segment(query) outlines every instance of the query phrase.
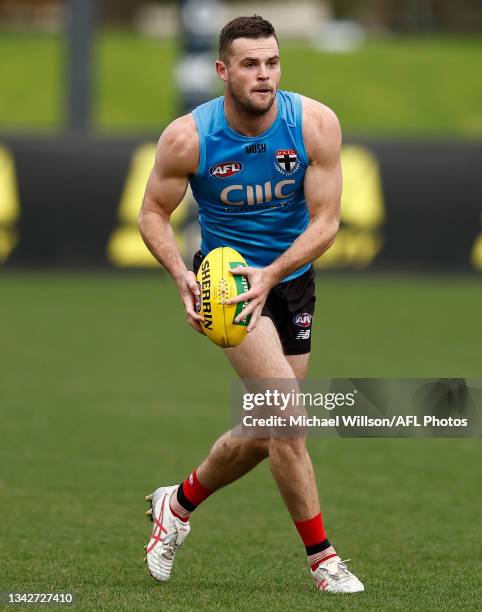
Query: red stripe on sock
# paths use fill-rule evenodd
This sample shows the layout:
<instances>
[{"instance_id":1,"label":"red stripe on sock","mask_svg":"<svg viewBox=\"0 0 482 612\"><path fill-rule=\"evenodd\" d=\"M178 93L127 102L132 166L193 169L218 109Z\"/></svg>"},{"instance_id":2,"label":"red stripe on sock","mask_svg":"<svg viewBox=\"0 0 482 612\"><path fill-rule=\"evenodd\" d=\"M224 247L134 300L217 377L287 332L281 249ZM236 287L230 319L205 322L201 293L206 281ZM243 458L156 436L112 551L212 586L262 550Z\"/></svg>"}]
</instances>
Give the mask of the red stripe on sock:
<instances>
[{"instance_id":1,"label":"red stripe on sock","mask_svg":"<svg viewBox=\"0 0 482 612\"><path fill-rule=\"evenodd\" d=\"M196 468L192 473L183 483L183 492L186 498L193 504L197 506L210 496L212 492L201 484L197 477Z\"/></svg>"},{"instance_id":2,"label":"red stripe on sock","mask_svg":"<svg viewBox=\"0 0 482 612\"><path fill-rule=\"evenodd\" d=\"M187 522L189 521L189 517L190 516L186 517L181 516L173 510L172 505L170 505L170 509L172 514L177 518L183 522Z\"/></svg>"},{"instance_id":3,"label":"red stripe on sock","mask_svg":"<svg viewBox=\"0 0 482 612\"><path fill-rule=\"evenodd\" d=\"M323 563L332 558L338 556L336 555L338 554L334 553L327 556L327 557L323 559L318 561L312 565L311 564L311 569L314 571Z\"/></svg>"},{"instance_id":4,"label":"red stripe on sock","mask_svg":"<svg viewBox=\"0 0 482 612\"><path fill-rule=\"evenodd\" d=\"M320 543L327 539L326 533L323 526L321 511L319 514L305 521L296 521L295 526L302 539L305 546L312 546Z\"/></svg>"}]
</instances>

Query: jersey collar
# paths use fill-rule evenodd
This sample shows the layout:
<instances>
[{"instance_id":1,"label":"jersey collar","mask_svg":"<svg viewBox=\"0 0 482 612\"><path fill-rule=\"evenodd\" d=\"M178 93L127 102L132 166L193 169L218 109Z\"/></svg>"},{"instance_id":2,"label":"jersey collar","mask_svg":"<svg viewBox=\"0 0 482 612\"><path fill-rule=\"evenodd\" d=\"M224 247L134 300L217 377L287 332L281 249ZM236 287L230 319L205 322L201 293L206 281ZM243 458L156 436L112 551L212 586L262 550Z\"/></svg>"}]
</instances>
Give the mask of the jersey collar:
<instances>
[{"instance_id":1,"label":"jersey collar","mask_svg":"<svg viewBox=\"0 0 482 612\"><path fill-rule=\"evenodd\" d=\"M282 102L279 89L276 94L277 98L277 115L271 126L263 132L255 136L248 136L238 133L229 126L227 121L224 106L224 96L220 96L220 108L221 122L224 129L234 138L241 141L250 141L263 139L270 136L274 132L276 131L281 120L281 106Z\"/></svg>"}]
</instances>

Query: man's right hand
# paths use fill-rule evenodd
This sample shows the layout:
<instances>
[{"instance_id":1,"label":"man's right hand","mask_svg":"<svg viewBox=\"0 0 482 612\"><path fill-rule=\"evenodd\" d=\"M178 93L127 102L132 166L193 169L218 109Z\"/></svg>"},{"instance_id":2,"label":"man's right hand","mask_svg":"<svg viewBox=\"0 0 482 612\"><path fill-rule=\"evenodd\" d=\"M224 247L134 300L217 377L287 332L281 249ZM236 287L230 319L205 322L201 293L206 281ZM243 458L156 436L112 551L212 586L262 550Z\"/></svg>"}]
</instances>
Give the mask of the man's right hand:
<instances>
[{"instance_id":1,"label":"man's right hand","mask_svg":"<svg viewBox=\"0 0 482 612\"><path fill-rule=\"evenodd\" d=\"M195 274L191 271L187 271L177 284L180 296L185 308L187 323L199 333L205 335L199 322L204 320L201 314L195 312L194 306L196 301L200 297L200 293Z\"/></svg>"}]
</instances>

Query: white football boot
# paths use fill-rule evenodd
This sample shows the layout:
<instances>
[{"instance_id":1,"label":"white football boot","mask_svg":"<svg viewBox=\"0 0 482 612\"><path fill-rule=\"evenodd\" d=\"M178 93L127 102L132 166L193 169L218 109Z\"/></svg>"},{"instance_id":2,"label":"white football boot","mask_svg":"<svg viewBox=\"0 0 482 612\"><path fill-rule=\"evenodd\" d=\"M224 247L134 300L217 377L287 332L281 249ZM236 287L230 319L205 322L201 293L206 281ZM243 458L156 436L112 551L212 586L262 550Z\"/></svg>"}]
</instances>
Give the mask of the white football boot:
<instances>
[{"instance_id":1,"label":"white football boot","mask_svg":"<svg viewBox=\"0 0 482 612\"><path fill-rule=\"evenodd\" d=\"M146 552L146 560L149 571L152 577L160 581L167 581L170 576L176 553L189 533L190 529L189 521L183 522L172 514L169 503L172 493L177 489L177 485L168 487L161 487L145 498L150 502L150 508L146 513L154 524L153 531L145 548Z\"/></svg>"},{"instance_id":2,"label":"white football boot","mask_svg":"<svg viewBox=\"0 0 482 612\"><path fill-rule=\"evenodd\" d=\"M345 563L350 560L342 561L339 556L335 556L320 564L315 571L311 570L311 574L317 588L322 591L341 593L352 593L364 591L364 586L358 578L348 570Z\"/></svg>"}]
</instances>

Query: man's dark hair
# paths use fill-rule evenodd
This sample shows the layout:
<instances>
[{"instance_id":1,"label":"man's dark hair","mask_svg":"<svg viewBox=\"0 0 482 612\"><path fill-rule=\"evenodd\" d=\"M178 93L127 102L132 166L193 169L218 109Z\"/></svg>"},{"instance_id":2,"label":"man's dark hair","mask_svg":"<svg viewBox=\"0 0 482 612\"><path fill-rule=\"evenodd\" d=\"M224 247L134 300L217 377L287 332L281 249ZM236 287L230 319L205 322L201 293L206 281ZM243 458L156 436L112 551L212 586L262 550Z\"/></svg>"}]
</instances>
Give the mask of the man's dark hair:
<instances>
[{"instance_id":1,"label":"man's dark hair","mask_svg":"<svg viewBox=\"0 0 482 612\"><path fill-rule=\"evenodd\" d=\"M253 38L253 39L274 37L278 43L278 41L274 27L270 22L257 15L252 16L243 16L235 18L226 24L220 32L219 41L219 58L225 62L229 54L229 48L232 42L238 38Z\"/></svg>"}]
</instances>

